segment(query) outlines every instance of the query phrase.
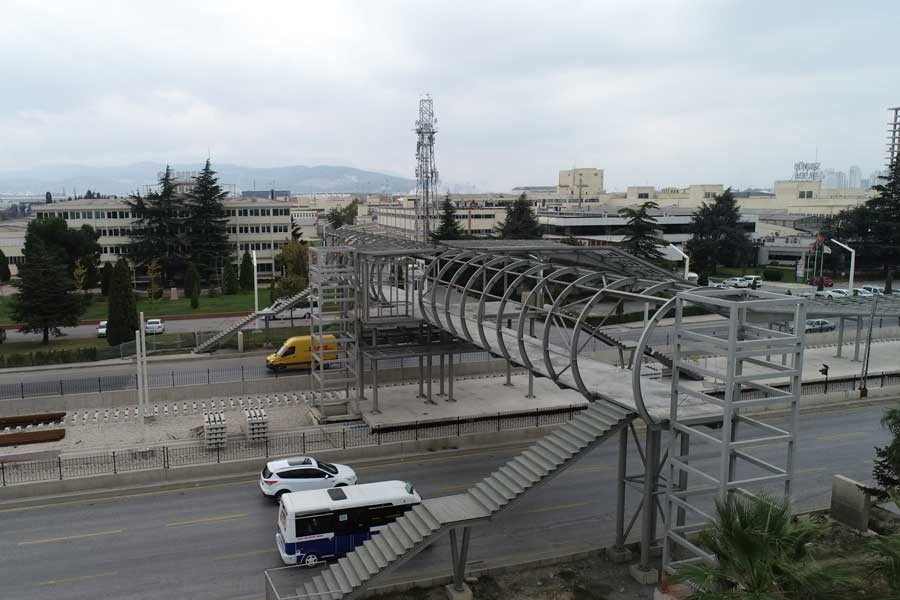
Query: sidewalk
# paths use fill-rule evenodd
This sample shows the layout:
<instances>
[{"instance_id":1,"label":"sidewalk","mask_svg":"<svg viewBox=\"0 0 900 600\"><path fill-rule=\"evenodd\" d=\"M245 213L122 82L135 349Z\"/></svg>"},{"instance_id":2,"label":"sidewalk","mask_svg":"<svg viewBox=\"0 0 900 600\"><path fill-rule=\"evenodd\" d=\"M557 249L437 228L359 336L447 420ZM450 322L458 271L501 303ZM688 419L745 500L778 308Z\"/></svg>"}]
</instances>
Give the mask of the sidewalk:
<instances>
[{"instance_id":1,"label":"sidewalk","mask_svg":"<svg viewBox=\"0 0 900 600\"><path fill-rule=\"evenodd\" d=\"M79 369L108 366L134 365L134 357L85 362L52 364L26 367L0 368L0 375L30 372ZM153 356L147 356L148 363L186 362L199 359L223 359L245 357L265 356L271 353L272 349L257 350L240 353L230 350L222 350L209 354L204 353L196 354L191 353Z\"/></svg>"}]
</instances>

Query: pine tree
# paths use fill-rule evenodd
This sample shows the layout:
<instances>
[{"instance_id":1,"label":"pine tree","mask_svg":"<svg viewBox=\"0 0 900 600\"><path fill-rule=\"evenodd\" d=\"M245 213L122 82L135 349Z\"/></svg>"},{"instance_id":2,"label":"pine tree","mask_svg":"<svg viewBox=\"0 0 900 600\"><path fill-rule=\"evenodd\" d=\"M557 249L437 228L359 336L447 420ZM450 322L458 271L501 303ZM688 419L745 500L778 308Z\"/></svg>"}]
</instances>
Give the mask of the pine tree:
<instances>
[{"instance_id":1,"label":"pine tree","mask_svg":"<svg viewBox=\"0 0 900 600\"><path fill-rule=\"evenodd\" d=\"M693 214L691 226L692 239L686 243L687 252L691 257L692 264L698 272L715 273L718 263L731 267L743 265L752 250L752 245L747 232L739 223L740 212L730 187L721 194L717 196L712 204L703 203Z\"/></svg>"},{"instance_id":2,"label":"pine tree","mask_svg":"<svg viewBox=\"0 0 900 600\"><path fill-rule=\"evenodd\" d=\"M456 219L456 208L452 201L449 192L445 197L441 205L441 214L438 229L432 233L432 237L437 240L458 240L462 238L464 234L462 229L459 223Z\"/></svg>"},{"instance_id":3,"label":"pine tree","mask_svg":"<svg viewBox=\"0 0 900 600\"><path fill-rule=\"evenodd\" d=\"M234 264L229 259L226 263L224 270L223 283L223 294L229 295L233 295L238 293L240 287L239 284L237 272Z\"/></svg>"},{"instance_id":4,"label":"pine tree","mask_svg":"<svg viewBox=\"0 0 900 600\"><path fill-rule=\"evenodd\" d=\"M104 297L108 297L109 293L114 270L113 264L109 262L106 262L101 271L101 293Z\"/></svg>"},{"instance_id":5,"label":"pine tree","mask_svg":"<svg viewBox=\"0 0 900 600\"><path fill-rule=\"evenodd\" d=\"M253 262L249 251L245 250L241 261L239 282L241 290L245 291L249 291L254 289L255 272L254 271Z\"/></svg>"},{"instance_id":6,"label":"pine tree","mask_svg":"<svg viewBox=\"0 0 900 600\"><path fill-rule=\"evenodd\" d=\"M513 203L507 206L505 220L502 226L498 227L497 233L501 239L541 239L543 228L538 222L530 205L525 194L523 192Z\"/></svg>"},{"instance_id":7,"label":"pine tree","mask_svg":"<svg viewBox=\"0 0 900 600\"><path fill-rule=\"evenodd\" d=\"M139 321L132 281L131 269L125 259L119 259L115 265L109 291L107 326L107 341L112 346L135 340L135 331L141 328Z\"/></svg>"},{"instance_id":8,"label":"pine tree","mask_svg":"<svg viewBox=\"0 0 900 600\"><path fill-rule=\"evenodd\" d=\"M187 276L185 279L190 282L185 292L191 296L191 308L197 308L200 304L200 274L197 270L197 265L191 263L188 267Z\"/></svg>"},{"instance_id":9,"label":"pine tree","mask_svg":"<svg viewBox=\"0 0 900 600\"><path fill-rule=\"evenodd\" d=\"M231 245L228 238L227 229L228 221L223 202L227 194L218 183L216 172L212 170L210 160L207 159L205 166L196 178L191 192L187 194L186 205L189 215L187 219L188 233L187 233L192 263L196 266L202 281L207 283L217 279L216 268L220 260L228 260L231 253Z\"/></svg>"},{"instance_id":10,"label":"pine tree","mask_svg":"<svg viewBox=\"0 0 900 600\"><path fill-rule=\"evenodd\" d=\"M664 246L668 243L655 235L659 231L656 218L649 214L650 210L658 209L658 205L652 201L646 201L637 208L621 208L618 212L618 216L627 220L623 232L626 236L621 245L623 250L637 257L655 261L662 260L663 254L658 250L658 246Z\"/></svg>"},{"instance_id":11,"label":"pine tree","mask_svg":"<svg viewBox=\"0 0 900 600\"><path fill-rule=\"evenodd\" d=\"M184 209L183 199L177 192L172 170L168 166L159 179L159 190L150 193L145 197L135 194L126 202L136 217L129 235L131 239L130 255L139 267L145 268L149 261L156 258L160 261L164 286L170 286L173 280L182 274L186 262L183 250L188 244L182 213Z\"/></svg>"},{"instance_id":12,"label":"pine tree","mask_svg":"<svg viewBox=\"0 0 900 600\"><path fill-rule=\"evenodd\" d=\"M11 277L11 273L8 260L5 254L0 249L0 285L4 285L10 281Z\"/></svg>"},{"instance_id":13,"label":"pine tree","mask_svg":"<svg viewBox=\"0 0 900 600\"><path fill-rule=\"evenodd\" d=\"M194 281L198 272L193 263L188 263L186 267L184 278L184 297L190 297L192 293Z\"/></svg>"},{"instance_id":14,"label":"pine tree","mask_svg":"<svg viewBox=\"0 0 900 600\"><path fill-rule=\"evenodd\" d=\"M77 326L83 309L83 304L75 292L75 283L67 267L65 255L59 247L48 246L38 233L38 222L34 221L28 225L23 253L24 261L19 270L19 278L13 284L18 289L11 306L11 316L24 332L39 332L43 333L42 344L49 344L49 334L60 335L60 327Z\"/></svg>"}]
</instances>

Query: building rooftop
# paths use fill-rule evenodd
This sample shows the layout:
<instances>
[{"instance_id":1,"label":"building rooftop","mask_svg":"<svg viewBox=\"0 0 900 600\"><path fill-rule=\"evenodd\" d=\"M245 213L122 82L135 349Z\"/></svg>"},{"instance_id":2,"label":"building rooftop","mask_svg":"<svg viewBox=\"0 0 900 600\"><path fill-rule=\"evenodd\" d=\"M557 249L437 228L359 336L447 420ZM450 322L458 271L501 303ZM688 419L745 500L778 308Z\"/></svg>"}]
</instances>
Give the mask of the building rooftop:
<instances>
[{"instance_id":1,"label":"building rooftop","mask_svg":"<svg viewBox=\"0 0 900 600\"><path fill-rule=\"evenodd\" d=\"M64 210L71 209L106 207L120 207L124 205L127 198L121 198L84 199L55 201L51 204L44 204L33 206L31 210L54 210L60 208ZM290 206L295 206L297 202L292 202L285 198L277 198L273 200L266 198L253 198L233 197L229 196L223 199L223 205L228 206L275 206L279 207Z\"/></svg>"}]
</instances>

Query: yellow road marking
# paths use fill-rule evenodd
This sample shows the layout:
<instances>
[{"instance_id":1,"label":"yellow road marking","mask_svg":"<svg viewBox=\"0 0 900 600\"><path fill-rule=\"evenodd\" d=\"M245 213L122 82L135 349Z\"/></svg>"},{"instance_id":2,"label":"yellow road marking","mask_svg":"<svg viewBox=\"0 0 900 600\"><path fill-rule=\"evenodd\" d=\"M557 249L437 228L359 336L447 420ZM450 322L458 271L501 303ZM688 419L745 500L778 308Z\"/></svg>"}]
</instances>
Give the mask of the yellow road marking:
<instances>
[{"instance_id":1,"label":"yellow road marking","mask_svg":"<svg viewBox=\"0 0 900 600\"><path fill-rule=\"evenodd\" d=\"M161 490L101 497L35 505L0 509L0 513L17 512L71 505L79 505L133 498L144 497L148 497L186 492L198 490L237 485L242 485L253 482L259 482L258 478L236 481L179 488L168 490Z\"/></svg>"},{"instance_id":2,"label":"yellow road marking","mask_svg":"<svg viewBox=\"0 0 900 600\"><path fill-rule=\"evenodd\" d=\"M871 435L870 433L864 432L851 432L845 433L831 434L816 436L815 440L824 441L831 441L854 438L863 437Z\"/></svg>"},{"instance_id":3,"label":"yellow road marking","mask_svg":"<svg viewBox=\"0 0 900 600\"><path fill-rule=\"evenodd\" d=\"M271 548L267 548L267 549L251 551L239 553L225 555L217 557L215 560L228 560L253 556L272 553L276 554L279 552L276 550Z\"/></svg>"},{"instance_id":4,"label":"yellow road marking","mask_svg":"<svg viewBox=\"0 0 900 600\"><path fill-rule=\"evenodd\" d=\"M44 581L39 583L40 586L49 585L71 583L83 581L103 577L114 576L118 572L108 572L92 575L87 575Z\"/></svg>"},{"instance_id":5,"label":"yellow road marking","mask_svg":"<svg viewBox=\"0 0 900 600\"><path fill-rule=\"evenodd\" d=\"M21 546L28 545L33 545L57 542L77 540L118 534L123 533L124 529L116 529L118 530L113 530L91 533L60 537L35 540L19 542L17 545Z\"/></svg>"},{"instance_id":6,"label":"yellow road marking","mask_svg":"<svg viewBox=\"0 0 900 600\"><path fill-rule=\"evenodd\" d=\"M588 502L578 502L580 503L564 504L540 508L538 509L534 509L524 512L527 514L539 513L570 509L579 507L584 506L588 504Z\"/></svg>"},{"instance_id":7,"label":"yellow road marking","mask_svg":"<svg viewBox=\"0 0 900 600\"><path fill-rule=\"evenodd\" d=\"M173 522L166 525L168 527L175 527L188 525L205 523L239 519L247 517L249 513L239 513L235 514L221 515L190 520Z\"/></svg>"}]
</instances>

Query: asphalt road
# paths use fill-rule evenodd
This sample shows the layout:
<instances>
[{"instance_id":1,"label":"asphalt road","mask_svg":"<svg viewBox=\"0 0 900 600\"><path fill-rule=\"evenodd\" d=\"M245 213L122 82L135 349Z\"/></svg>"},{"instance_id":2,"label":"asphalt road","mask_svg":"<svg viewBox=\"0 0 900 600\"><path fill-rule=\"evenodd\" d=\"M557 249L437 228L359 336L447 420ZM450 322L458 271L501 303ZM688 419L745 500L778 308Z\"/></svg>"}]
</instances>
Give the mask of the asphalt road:
<instances>
[{"instance_id":1,"label":"asphalt road","mask_svg":"<svg viewBox=\"0 0 900 600\"><path fill-rule=\"evenodd\" d=\"M169 600L175 598L222 600L249 600L263 597L263 569L282 566L274 545L276 506L260 496L255 478L175 490L114 495L101 500L79 500L57 505L0 509L0 596L5 600L94 600L104 598ZM489 565L515 558L525 560L611 543L614 537L616 445L611 439L550 484L531 493L489 525L474 530L469 565ZM865 480L871 471L872 447L888 439L879 424L883 405L805 415L798 435L796 505L805 508L827 503L831 474L838 473ZM377 461L356 465L362 481L401 479L412 481L424 498L460 492L522 450L524 446L468 449L395 461ZM394 573L394 580L449 572L449 547L446 538ZM761 446L758 456L774 460L777 449ZM629 504L634 507L638 494L629 491ZM634 450L628 460L636 466Z\"/></svg>"}]
</instances>

